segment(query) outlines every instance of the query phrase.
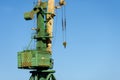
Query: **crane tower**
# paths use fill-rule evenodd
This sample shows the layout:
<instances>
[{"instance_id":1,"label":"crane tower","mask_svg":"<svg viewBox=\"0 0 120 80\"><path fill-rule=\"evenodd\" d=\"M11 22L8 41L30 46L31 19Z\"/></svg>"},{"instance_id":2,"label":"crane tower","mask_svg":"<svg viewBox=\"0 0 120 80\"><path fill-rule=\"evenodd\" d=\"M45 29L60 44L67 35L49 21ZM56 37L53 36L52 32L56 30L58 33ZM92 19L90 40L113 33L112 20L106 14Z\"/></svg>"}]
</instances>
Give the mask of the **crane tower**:
<instances>
[{"instance_id":1,"label":"crane tower","mask_svg":"<svg viewBox=\"0 0 120 80\"><path fill-rule=\"evenodd\" d=\"M52 43L52 37L53 37L52 33L53 29L52 30L53 26L53 23L55 22L53 22L55 14L55 9L62 7L64 4L65 6L65 2L64 0L60 0L59 3L59 5L55 6L55 1L53 0L38 0L38 1L35 7L29 12L24 13L24 19L27 20L32 20L36 15L37 21L37 27L33 28L32 29L36 31L36 32L32 38L36 40L36 48L34 49L28 49L18 52L18 68L21 69L28 69L32 71L30 71L31 75L31 76L29 80L56 80L55 76L54 75L55 71L51 68L53 68L53 62L54 64L52 57L52 49L51 51ZM66 42L64 42L63 45L66 45Z\"/></svg>"}]
</instances>

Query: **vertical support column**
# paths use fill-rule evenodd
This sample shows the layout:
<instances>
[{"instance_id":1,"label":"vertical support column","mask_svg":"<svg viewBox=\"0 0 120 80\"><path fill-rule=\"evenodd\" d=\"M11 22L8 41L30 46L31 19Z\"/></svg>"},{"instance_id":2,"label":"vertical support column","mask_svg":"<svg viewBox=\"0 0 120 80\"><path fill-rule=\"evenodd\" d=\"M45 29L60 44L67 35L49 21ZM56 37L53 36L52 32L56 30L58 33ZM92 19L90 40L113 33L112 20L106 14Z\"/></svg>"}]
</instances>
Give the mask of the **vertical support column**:
<instances>
[{"instance_id":1,"label":"vertical support column","mask_svg":"<svg viewBox=\"0 0 120 80\"><path fill-rule=\"evenodd\" d=\"M37 14L37 31L36 29L37 33L37 39L36 37L37 41L37 45L36 46L37 50L41 50L42 51L46 50L46 46L45 37L45 31L44 18L44 14L41 14L39 11Z\"/></svg>"},{"instance_id":2,"label":"vertical support column","mask_svg":"<svg viewBox=\"0 0 120 80\"><path fill-rule=\"evenodd\" d=\"M54 11L55 7L54 9L55 5L54 7L54 0L48 0L48 8L47 12L52 14L47 14L47 22L46 26L47 26L46 30L48 34L49 37L51 37L51 38L48 38L47 43L48 41L47 46L47 51L51 52L52 50L51 51L52 43L51 45L52 41L52 38L53 24L53 19Z\"/></svg>"}]
</instances>

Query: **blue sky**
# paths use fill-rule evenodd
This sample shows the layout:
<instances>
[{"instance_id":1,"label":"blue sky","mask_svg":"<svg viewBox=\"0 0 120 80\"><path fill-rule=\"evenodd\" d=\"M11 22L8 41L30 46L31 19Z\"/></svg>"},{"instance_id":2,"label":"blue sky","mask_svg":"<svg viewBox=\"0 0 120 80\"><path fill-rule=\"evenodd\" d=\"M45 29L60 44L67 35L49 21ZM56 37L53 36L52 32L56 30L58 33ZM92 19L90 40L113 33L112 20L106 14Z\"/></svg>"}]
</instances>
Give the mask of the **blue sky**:
<instances>
[{"instance_id":1,"label":"blue sky","mask_svg":"<svg viewBox=\"0 0 120 80\"><path fill-rule=\"evenodd\" d=\"M67 40L68 44L66 49L63 48L62 43L61 17L61 10L57 10L57 14L58 13L56 17L57 23L54 28L54 32L53 47L53 56L55 63L54 68L56 71L55 75L56 75L57 80L120 80L120 0L70 0L66 0L67 2L66 8L67 22ZM1 56L0 57L0 61L1 65L0 70L0 79L8 80L28 80L30 76L29 71L27 70L21 70L17 69L17 52L22 50L25 49L28 44L30 40L32 31L31 28L35 26L35 24L34 20L32 21L25 21L23 17L24 12L30 11L33 7L33 2L36 0L17 0L19 1L13 0L9 1L1 0L0 5L0 27L1 25L0 34L0 43L1 47L0 52Z\"/></svg>"}]
</instances>

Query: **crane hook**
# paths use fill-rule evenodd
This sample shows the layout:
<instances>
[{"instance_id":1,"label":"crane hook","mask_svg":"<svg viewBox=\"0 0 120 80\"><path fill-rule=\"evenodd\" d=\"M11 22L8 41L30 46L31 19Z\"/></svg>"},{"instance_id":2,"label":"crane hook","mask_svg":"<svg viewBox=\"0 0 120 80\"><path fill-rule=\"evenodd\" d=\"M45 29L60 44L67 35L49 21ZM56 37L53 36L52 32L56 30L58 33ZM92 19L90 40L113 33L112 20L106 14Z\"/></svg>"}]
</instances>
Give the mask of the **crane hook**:
<instances>
[{"instance_id":1,"label":"crane hook","mask_svg":"<svg viewBox=\"0 0 120 80\"><path fill-rule=\"evenodd\" d=\"M67 44L67 42L65 40L63 43L64 48L66 48Z\"/></svg>"}]
</instances>

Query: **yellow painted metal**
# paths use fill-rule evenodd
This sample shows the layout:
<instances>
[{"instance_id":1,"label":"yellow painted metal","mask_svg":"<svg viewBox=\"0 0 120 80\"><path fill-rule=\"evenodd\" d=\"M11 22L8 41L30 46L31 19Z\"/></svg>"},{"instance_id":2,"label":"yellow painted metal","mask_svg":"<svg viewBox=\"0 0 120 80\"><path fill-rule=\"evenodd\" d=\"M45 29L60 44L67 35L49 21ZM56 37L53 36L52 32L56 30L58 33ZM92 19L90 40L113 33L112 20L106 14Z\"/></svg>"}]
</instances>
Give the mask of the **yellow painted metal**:
<instances>
[{"instance_id":1,"label":"yellow painted metal","mask_svg":"<svg viewBox=\"0 0 120 80\"><path fill-rule=\"evenodd\" d=\"M46 30L48 34L49 37L50 37L54 36L52 35L53 29L53 19L55 6L54 5L54 0L48 0L48 8L47 12L52 14L47 14L47 22L46 26L47 26ZM47 51L51 51L49 52L53 51L51 49L52 44L51 43L51 38L49 38L49 42L47 45L48 47L47 46Z\"/></svg>"},{"instance_id":2,"label":"yellow painted metal","mask_svg":"<svg viewBox=\"0 0 120 80\"><path fill-rule=\"evenodd\" d=\"M38 7L40 5L41 1L42 0L38 0Z\"/></svg>"},{"instance_id":3,"label":"yellow painted metal","mask_svg":"<svg viewBox=\"0 0 120 80\"><path fill-rule=\"evenodd\" d=\"M59 4L61 5L59 6L65 5L65 1L64 0L60 0Z\"/></svg>"}]
</instances>

